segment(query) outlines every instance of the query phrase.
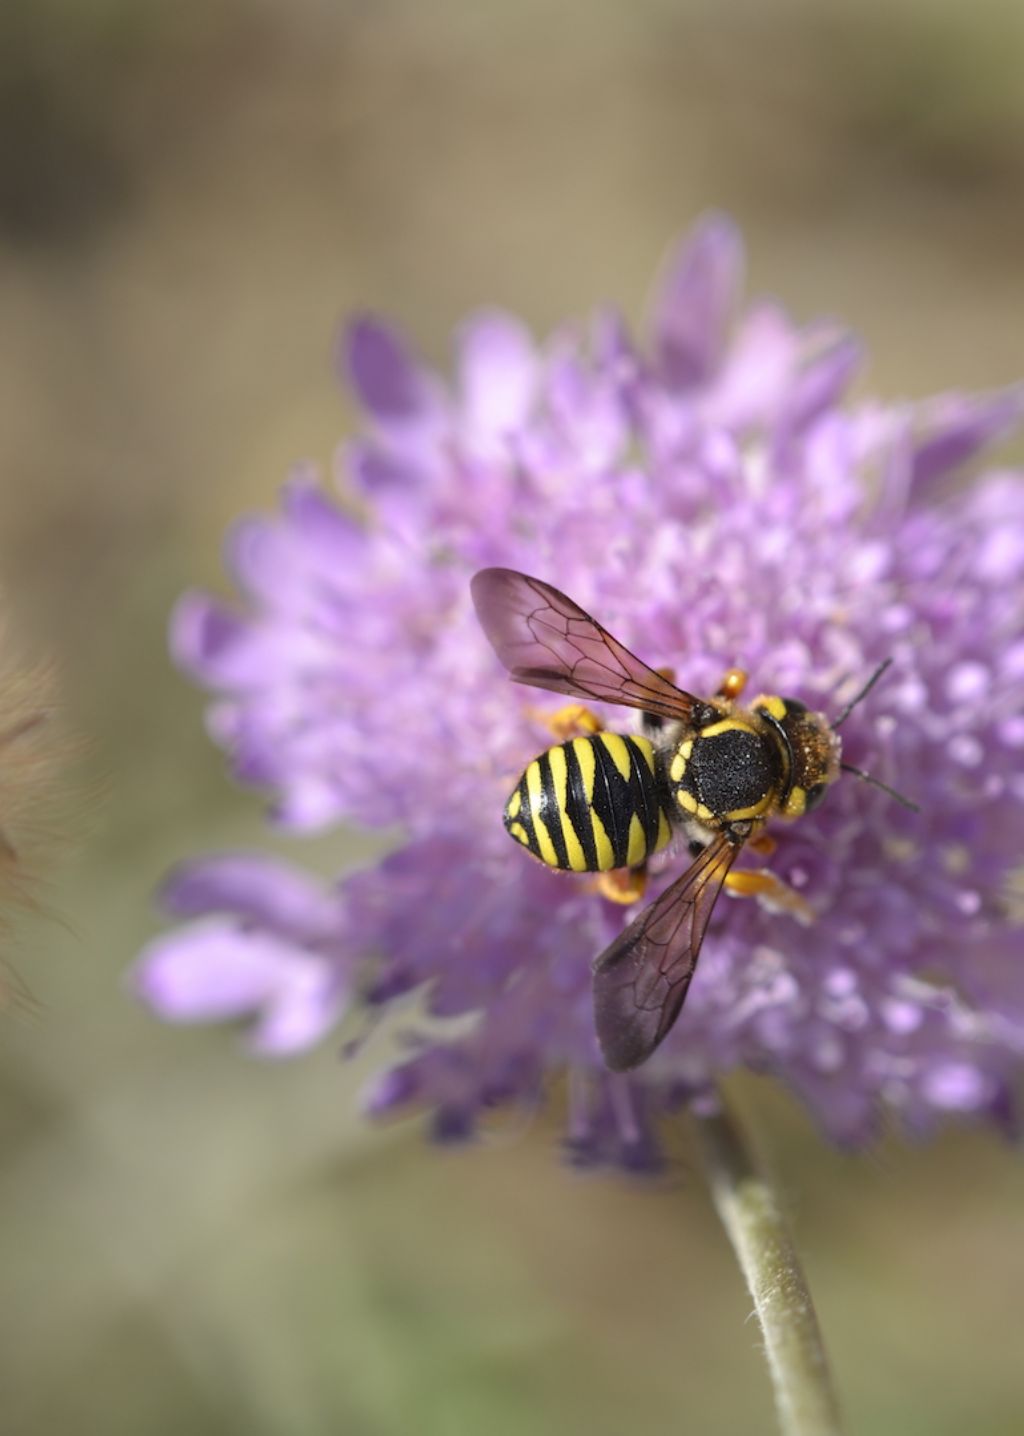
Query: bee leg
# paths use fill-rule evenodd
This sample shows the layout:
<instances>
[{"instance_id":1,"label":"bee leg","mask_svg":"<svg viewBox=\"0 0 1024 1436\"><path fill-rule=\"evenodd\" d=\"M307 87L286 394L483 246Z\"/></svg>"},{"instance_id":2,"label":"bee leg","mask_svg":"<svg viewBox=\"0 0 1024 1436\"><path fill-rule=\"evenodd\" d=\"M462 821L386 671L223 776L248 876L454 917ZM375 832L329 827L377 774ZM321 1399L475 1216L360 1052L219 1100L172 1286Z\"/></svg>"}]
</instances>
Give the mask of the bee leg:
<instances>
[{"instance_id":1,"label":"bee leg","mask_svg":"<svg viewBox=\"0 0 1024 1436\"><path fill-rule=\"evenodd\" d=\"M594 889L607 900L624 905L629 905L639 900L645 893L647 881L646 864L640 866L600 873L594 880Z\"/></svg>"},{"instance_id":2,"label":"bee leg","mask_svg":"<svg viewBox=\"0 0 1024 1436\"><path fill-rule=\"evenodd\" d=\"M750 838L747 843L747 850L765 856L771 856L776 850L778 845L776 839L766 832L761 832Z\"/></svg>"},{"instance_id":3,"label":"bee leg","mask_svg":"<svg viewBox=\"0 0 1024 1436\"><path fill-rule=\"evenodd\" d=\"M587 734L593 735L603 730L603 724L594 713L583 705L576 703L569 703L552 712L531 707L527 709L528 715L536 719L551 730L555 737L563 741L571 737Z\"/></svg>"},{"instance_id":4,"label":"bee leg","mask_svg":"<svg viewBox=\"0 0 1024 1436\"><path fill-rule=\"evenodd\" d=\"M761 898L769 909L789 912L803 922L808 924L814 920L814 910L804 898L772 873L764 871L741 870L728 873L723 885L736 896L751 896Z\"/></svg>"},{"instance_id":5,"label":"bee leg","mask_svg":"<svg viewBox=\"0 0 1024 1436\"><path fill-rule=\"evenodd\" d=\"M717 696L730 700L734 700L740 696L746 686L748 675L744 670L732 666L725 674L718 689Z\"/></svg>"}]
</instances>

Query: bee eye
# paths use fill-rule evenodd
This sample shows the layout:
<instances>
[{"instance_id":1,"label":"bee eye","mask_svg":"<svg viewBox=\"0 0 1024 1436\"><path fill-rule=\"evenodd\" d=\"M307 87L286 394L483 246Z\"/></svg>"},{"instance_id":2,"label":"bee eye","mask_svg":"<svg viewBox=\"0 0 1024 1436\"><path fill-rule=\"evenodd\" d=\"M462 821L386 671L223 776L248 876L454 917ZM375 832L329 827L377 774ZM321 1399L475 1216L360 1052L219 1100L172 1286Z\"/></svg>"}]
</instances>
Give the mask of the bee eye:
<instances>
[{"instance_id":1,"label":"bee eye","mask_svg":"<svg viewBox=\"0 0 1024 1436\"><path fill-rule=\"evenodd\" d=\"M807 790L805 802L805 812L811 811L820 805L825 796L828 785L825 783L820 783L813 786Z\"/></svg>"},{"instance_id":2,"label":"bee eye","mask_svg":"<svg viewBox=\"0 0 1024 1436\"><path fill-rule=\"evenodd\" d=\"M786 697L782 700L789 716L798 716L807 713L807 706L799 700Z\"/></svg>"}]
</instances>

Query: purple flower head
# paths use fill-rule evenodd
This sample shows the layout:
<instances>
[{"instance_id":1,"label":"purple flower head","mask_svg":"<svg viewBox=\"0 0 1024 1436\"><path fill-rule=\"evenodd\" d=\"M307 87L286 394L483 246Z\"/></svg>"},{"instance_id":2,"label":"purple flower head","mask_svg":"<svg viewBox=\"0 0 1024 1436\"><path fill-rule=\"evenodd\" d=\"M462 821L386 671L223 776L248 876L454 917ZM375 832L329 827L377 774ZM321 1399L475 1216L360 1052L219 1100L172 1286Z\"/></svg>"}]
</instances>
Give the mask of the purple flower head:
<instances>
[{"instance_id":1,"label":"purple flower head","mask_svg":"<svg viewBox=\"0 0 1024 1436\"><path fill-rule=\"evenodd\" d=\"M284 1053L315 1042L353 1003L377 1012L403 1002L405 1047L364 1099L371 1114L426 1106L439 1137L465 1137L496 1104L539 1102L552 1071L568 1071L570 1148L578 1160L656 1161L656 1117L683 1102L709 1101L715 1076L741 1064L783 1079L837 1141L866 1141L883 1106L921 1133L946 1112L1007 1118L1009 1081L1024 1052L1024 969L1004 894L1022 842L1024 486L1005 471L957 487L942 480L1021 418L1024 391L896 405L844 401L861 351L834 323L799 326L774 302L741 307L742 242L727 219L704 220L665 272L643 343L609 309L538 344L519 321L495 310L474 316L458 334L453 382L427 371L396 332L368 316L353 323L343 352L346 375L365 412L364 431L338 454L343 509L308 471L290 479L277 514L242 520L228 540L236 603L193 593L180 602L171 627L175 659L214 694L209 726L241 778L271 793L278 826L305 832L348 820L401 835L391 855L328 889L265 858L216 858L191 865L168 888L170 911L188 921L143 953L134 981L154 1010L175 1021L250 1016L257 1050ZM527 762L552 741L543 718L560 700L510 684L474 618L468 581L489 564L519 569L556 584L652 666L671 665L686 689L708 695L731 664L749 670L753 691L784 693L833 715L885 657L893 668L843 727L844 757L917 800L918 815L850 776L837 781L820 811L775 827L771 869L811 904L812 923L746 899L718 903L682 1018L649 1062L628 1077L604 1071L593 1032L589 963L624 926L625 911L597 896L587 878L548 871L507 840L502 803ZM688 862L683 841L654 860L652 893ZM607 709L609 727L629 732L637 714Z\"/></svg>"}]
</instances>

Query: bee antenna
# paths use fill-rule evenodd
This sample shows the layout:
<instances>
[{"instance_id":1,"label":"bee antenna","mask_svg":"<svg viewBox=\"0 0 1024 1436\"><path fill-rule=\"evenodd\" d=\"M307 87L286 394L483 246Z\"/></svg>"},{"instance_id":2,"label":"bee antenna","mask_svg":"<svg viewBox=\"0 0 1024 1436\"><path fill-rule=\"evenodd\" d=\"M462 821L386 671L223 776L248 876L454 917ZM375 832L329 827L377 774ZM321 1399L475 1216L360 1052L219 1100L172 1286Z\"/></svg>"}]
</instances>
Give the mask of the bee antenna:
<instances>
[{"instance_id":1,"label":"bee antenna","mask_svg":"<svg viewBox=\"0 0 1024 1436\"><path fill-rule=\"evenodd\" d=\"M907 809L916 813L921 811L917 805L887 785L871 775L853 765L843 762L840 765L841 770L851 774L883 791Z\"/></svg>"},{"instance_id":2,"label":"bee antenna","mask_svg":"<svg viewBox=\"0 0 1024 1436\"><path fill-rule=\"evenodd\" d=\"M892 658L886 658L876 669L857 695L850 701L842 711L838 718L831 723L832 729L838 729L852 711L868 694L892 663Z\"/></svg>"}]
</instances>

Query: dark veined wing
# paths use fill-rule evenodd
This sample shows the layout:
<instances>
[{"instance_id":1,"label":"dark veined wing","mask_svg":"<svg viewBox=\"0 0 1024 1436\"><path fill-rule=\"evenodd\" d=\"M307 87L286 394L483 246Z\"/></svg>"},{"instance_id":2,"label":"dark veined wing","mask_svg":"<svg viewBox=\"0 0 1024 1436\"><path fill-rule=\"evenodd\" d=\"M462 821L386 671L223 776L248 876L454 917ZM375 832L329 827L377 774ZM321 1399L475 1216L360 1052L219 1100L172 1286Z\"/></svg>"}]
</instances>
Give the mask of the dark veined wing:
<instances>
[{"instance_id":1,"label":"dark veined wing","mask_svg":"<svg viewBox=\"0 0 1024 1436\"><path fill-rule=\"evenodd\" d=\"M593 963L593 989L596 1032L607 1066L614 1071L627 1071L643 1063L663 1040L677 1020L690 984L708 922L724 881L741 847L720 835L709 844L681 877L661 894Z\"/></svg>"},{"instance_id":2,"label":"dark veined wing","mask_svg":"<svg viewBox=\"0 0 1024 1436\"><path fill-rule=\"evenodd\" d=\"M488 567L473 576L471 593L482 626L495 651L516 682L574 696L634 707L674 720L688 721L697 700L648 667L565 595L543 581L509 569Z\"/></svg>"}]
</instances>

